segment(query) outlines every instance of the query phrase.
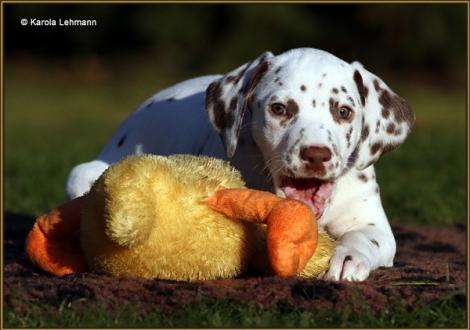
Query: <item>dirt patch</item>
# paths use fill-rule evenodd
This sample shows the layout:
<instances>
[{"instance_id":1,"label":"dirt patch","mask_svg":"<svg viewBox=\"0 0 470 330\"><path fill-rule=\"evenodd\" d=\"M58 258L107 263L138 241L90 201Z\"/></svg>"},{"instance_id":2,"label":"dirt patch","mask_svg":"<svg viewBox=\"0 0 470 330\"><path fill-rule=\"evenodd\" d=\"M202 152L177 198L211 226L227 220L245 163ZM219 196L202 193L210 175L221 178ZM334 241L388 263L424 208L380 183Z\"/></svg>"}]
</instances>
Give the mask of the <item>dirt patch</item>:
<instances>
[{"instance_id":1,"label":"dirt patch","mask_svg":"<svg viewBox=\"0 0 470 330\"><path fill-rule=\"evenodd\" d=\"M358 283L316 281L294 278L285 280L274 277L246 277L234 279L225 279L192 283L171 281L120 278L94 273L75 274L62 278L53 277L39 270L30 264L24 253L24 240L33 223L34 218L6 212L4 220L4 284L3 288L5 311L12 310L22 313L32 304L45 304L55 306L97 303L112 307L132 304L144 312L149 308L173 309L189 303L220 300L255 303L263 308L275 305L298 308L323 307L334 309L351 302L359 307L365 302L374 310L381 310L388 305L397 302L406 306L419 304L450 296L454 296L465 305L466 299L466 227L461 225L441 227L420 227L396 224L392 226L397 240L397 254L395 260L395 267L379 269L373 272L367 281Z\"/></svg>"}]
</instances>

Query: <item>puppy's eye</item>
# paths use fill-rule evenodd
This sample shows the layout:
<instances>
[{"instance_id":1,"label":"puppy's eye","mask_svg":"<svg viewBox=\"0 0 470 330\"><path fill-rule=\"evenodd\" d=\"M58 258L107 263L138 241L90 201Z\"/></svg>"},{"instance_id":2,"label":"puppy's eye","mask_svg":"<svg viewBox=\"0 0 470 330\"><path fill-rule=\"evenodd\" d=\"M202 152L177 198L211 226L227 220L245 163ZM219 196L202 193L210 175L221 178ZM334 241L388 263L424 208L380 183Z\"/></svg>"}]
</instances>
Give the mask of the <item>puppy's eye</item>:
<instances>
[{"instance_id":1,"label":"puppy's eye","mask_svg":"<svg viewBox=\"0 0 470 330\"><path fill-rule=\"evenodd\" d=\"M287 114L287 110L286 108L283 104L279 103L273 103L270 108L272 113L277 116L283 116Z\"/></svg>"},{"instance_id":2,"label":"puppy's eye","mask_svg":"<svg viewBox=\"0 0 470 330\"><path fill-rule=\"evenodd\" d=\"M338 114L341 119L348 119L350 118L352 114L352 110L348 107L347 106L343 106L339 108L338 109Z\"/></svg>"}]
</instances>

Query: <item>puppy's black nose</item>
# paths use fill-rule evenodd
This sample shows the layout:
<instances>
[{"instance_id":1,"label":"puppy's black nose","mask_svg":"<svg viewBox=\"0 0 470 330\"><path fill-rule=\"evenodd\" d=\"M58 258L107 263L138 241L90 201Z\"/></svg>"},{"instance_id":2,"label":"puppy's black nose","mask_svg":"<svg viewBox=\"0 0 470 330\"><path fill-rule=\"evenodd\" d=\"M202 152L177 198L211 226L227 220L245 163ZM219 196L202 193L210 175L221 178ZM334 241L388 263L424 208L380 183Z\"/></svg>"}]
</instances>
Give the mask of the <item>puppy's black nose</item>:
<instances>
[{"instance_id":1,"label":"puppy's black nose","mask_svg":"<svg viewBox=\"0 0 470 330\"><path fill-rule=\"evenodd\" d=\"M323 164L325 162L329 161L331 158L331 152L329 148L321 146L307 146L309 147L305 147L301 148L300 155L302 160L306 161L316 167Z\"/></svg>"}]
</instances>

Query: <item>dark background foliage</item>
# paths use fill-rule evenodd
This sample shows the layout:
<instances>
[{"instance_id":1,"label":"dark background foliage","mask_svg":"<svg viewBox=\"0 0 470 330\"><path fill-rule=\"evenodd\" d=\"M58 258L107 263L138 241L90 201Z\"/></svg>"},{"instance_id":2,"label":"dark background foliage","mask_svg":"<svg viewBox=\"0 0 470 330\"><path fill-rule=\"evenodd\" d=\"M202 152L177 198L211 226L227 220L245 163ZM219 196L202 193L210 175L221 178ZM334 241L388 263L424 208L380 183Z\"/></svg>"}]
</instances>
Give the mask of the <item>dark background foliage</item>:
<instances>
[{"instance_id":1,"label":"dark background foliage","mask_svg":"<svg viewBox=\"0 0 470 330\"><path fill-rule=\"evenodd\" d=\"M466 4L306 4L89 4L85 5L73 4L5 4L5 43L7 59L24 54L60 59L93 56L122 59L128 56L149 56L157 67L171 65L183 72L198 73L208 68L226 71L226 63L241 63L266 50L276 53L302 46L325 49L348 61L359 59L365 66L382 73L396 73L411 79L419 78L436 84L461 83L465 82L466 18ZM46 19L50 18L97 19L97 27L78 28L74 27L24 27L19 23L22 18Z\"/></svg>"}]
</instances>

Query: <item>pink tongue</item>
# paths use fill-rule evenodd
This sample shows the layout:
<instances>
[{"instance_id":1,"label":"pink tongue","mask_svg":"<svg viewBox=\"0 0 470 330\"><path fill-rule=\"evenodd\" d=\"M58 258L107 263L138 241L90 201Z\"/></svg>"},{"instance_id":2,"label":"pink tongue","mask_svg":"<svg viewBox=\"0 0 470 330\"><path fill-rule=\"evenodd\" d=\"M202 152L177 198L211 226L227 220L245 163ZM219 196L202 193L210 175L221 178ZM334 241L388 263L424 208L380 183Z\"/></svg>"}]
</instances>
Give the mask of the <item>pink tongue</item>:
<instances>
[{"instance_id":1,"label":"pink tongue","mask_svg":"<svg viewBox=\"0 0 470 330\"><path fill-rule=\"evenodd\" d=\"M324 182L314 179L299 179L283 178L281 185L281 188L288 198L299 200L307 204L315 215L317 219L320 218L324 210L326 200L330 197L332 190L332 184L329 182Z\"/></svg>"}]
</instances>

